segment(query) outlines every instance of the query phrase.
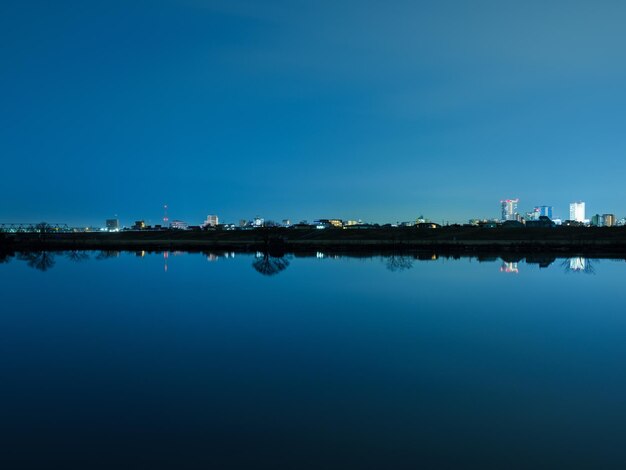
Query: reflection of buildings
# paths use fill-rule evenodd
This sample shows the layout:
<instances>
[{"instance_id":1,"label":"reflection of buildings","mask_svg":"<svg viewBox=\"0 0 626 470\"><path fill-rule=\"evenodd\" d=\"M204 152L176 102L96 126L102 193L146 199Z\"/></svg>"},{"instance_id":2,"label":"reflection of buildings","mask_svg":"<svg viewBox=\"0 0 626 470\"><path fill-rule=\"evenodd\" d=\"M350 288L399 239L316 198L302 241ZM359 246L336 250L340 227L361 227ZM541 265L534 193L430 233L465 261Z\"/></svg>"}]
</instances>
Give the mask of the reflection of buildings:
<instances>
[{"instance_id":1,"label":"reflection of buildings","mask_svg":"<svg viewBox=\"0 0 626 470\"><path fill-rule=\"evenodd\" d=\"M569 261L569 269L572 271L585 271L587 266L587 261L585 258L579 257L575 257L577 258L571 258Z\"/></svg>"},{"instance_id":2,"label":"reflection of buildings","mask_svg":"<svg viewBox=\"0 0 626 470\"><path fill-rule=\"evenodd\" d=\"M509 273L513 273L518 274L519 272L518 267L518 263L516 262L503 262L501 267L500 268L500 272Z\"/></svg>"},{"instance_id":3,"label":"reflection of buildings","mask_svg":"<svg viewBox=\"0 0 626 470\"><path fill-rule=\"evenodd\" d=\"M562 264L566 272L571 272L589 274L594 274L595 272L594 268L592 264L591 260L581 257L575 257L564 261Z\"/></svg>"}]
</instances>

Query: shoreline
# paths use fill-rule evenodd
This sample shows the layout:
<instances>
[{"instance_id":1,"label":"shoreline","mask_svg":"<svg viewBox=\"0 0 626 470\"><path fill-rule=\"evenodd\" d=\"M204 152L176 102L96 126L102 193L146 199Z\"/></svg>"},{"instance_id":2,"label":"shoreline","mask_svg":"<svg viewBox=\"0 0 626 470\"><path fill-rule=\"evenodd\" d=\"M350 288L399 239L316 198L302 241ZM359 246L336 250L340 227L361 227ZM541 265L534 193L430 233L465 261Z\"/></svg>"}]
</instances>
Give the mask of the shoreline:
<instances>
[{"instance_id":1,"label":"shoreline","mask_svg":"<svg viewBox=\"0 0 626 470\"><path fill-rule=\"evenodd\" d=\"M121 250L125 251L154 250L178 250L201 251L209 250L264 251L283 253L309 252L314 250L357 252L431 251L456 253L509 252L552 252L564 255L588 254L626 256L626 227L597 228L592 227L517 228L444 227L433 229L397 228L377 228L362 230L327 229L323 230L301 230L280 228L230 231L224 230L192 231L165 230L159 231L88 232L68 233L0 233L0 250L7 251L49 250Z\"/></svg>"}]
</instances>

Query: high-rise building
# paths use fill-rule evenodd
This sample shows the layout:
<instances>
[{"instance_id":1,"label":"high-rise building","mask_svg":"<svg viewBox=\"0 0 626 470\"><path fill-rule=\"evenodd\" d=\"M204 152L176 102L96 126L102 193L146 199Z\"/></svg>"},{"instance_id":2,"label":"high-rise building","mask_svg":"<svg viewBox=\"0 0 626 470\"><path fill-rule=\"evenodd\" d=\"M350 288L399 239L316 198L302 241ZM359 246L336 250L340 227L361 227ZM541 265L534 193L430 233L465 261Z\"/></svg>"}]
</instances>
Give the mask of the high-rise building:
<instances>
[{"instance_id":1,"label":"high-rise building","mask_svg":"<svg viewBox=\"0 0 626 470\"><path fill-rule=\"evenodd\" d=\"M534 209L539 211L539 216L543 216L548 217L551 219L553 218L553 207L551 206L539 206Z\"/></svg>"},{"instance_id":2,"label":"high-rise building","mask_svg":"<svg viewBox=\"0 0 626 470\"><path fill-rule=\"evenodd\" d=\"M603 220L603 225L607 227L611 227L616 225L616 218L614 214L605 214L602 216Z\"/></svg>"},{"instance_id":3,"label":"high-rise building","mask_svg":"<svg viewBox=\"0 0 626 470\"><path fill-rule=\"evenodd\" d=\"M591 218L590 224L593 226L600 227L604 225L604 217L598 214L593 215Z\"/></svg>"},{"instance_id":4,"label":"high-rise building","mask_svg":"<svg viewBox=\"0 0 626 470\"><path fill-rule=\"evenodd\" d=\"M219 223L219 219L217 215L208 215L204 223L203 224L204 227L214 227L218 225Z\"/></svg>"},{"instance_id":5,"label":"high-rise building","mask_svg":"<svg viewBox=\"0 0 626 470\"><path fill-rule=\"evenodd\" d=\"M585 222L585 202L579 201L581 202L576 202L570 203L570 215L569 220L580 222Z\"/></svg>"},{"instance_id":6,"label":"high-rise building","mask_svg":"<svg viewBox=\"0 0 626 470\"><path fill-rule=\"evenodd\" d=\"M501 200L501 218L503 221L514 220L518 220L517 207L520 199L510 199L506 200Z\"/></svg>"}]
</instances>

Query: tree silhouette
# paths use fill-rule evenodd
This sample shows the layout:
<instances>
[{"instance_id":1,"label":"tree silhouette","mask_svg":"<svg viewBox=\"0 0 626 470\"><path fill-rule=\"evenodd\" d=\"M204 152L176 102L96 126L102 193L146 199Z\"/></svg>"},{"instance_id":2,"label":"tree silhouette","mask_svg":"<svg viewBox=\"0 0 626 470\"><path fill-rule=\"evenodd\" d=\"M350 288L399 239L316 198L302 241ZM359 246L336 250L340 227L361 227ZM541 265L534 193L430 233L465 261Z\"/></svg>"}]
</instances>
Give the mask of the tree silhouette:
<instances>
[{"instance_id":1,"label":"tree silhouette","mask_svg":"<svg viewBox=\"0 0 626 470\"><path fill-rule=\"evenodd\" d=\"M13 256L13 253L8 252L4 251L0 251L0 264L7 263L8 263Z\"/></svg>"},{"instance_id":2,"label":"tree silhouette","mask_svg":"<svg viewBox=\"0 0 626 470\"><path fill-rule=\"evenodd\" d=\"M277 274L283 271L288 267L290 263L286 258L280 257L275 257L271 256L267 253L263 253L262 255L257 255L256 260L252 264L253 268L262 275L269 276Z\"/></svg>"},{"instance_id":3,"label":"tree silhouette","mask_svg":"<svg viewBox=\"0 0 626 470\"><path fill-rule=\"evenodd\" d=\"M80 262L85 261L90 259L90 257L88 253L82 250L71 250L65 253L65 254L69 260L70 260L74 262Z\"/></svg>"},{"instance_id":4,"label":"tree silhouette","mask_svg":"<svg viewBox=\"0 0 626 470\"><path fill-rule=\"evenodd\" d=\"M107 259L116 258L119 256L120 252L115 250L103 250L98 253L98 254L95 259L98 260L103 260Z\"/></svg>"}]
</instances>

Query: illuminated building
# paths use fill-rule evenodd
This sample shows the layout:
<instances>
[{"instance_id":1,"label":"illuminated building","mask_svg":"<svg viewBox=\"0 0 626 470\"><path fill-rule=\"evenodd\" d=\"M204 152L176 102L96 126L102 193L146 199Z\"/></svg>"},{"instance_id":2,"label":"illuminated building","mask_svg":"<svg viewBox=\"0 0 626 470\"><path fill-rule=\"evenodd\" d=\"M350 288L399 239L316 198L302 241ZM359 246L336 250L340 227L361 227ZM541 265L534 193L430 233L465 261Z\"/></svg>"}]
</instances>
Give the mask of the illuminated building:
<instances>
[{"instance_id":1,"label":"illuminated building","mask_svg":"<svg viewBox=\"0 0 626 470\"><path fill-rule=\"evenodd\" d=\"M526 221L535 221L539 219L540 215L540 209L537 207L535 207L532 212L527 212L525 217Z\"/></svg>"},{"instance_id":2,"label":"illuminated building","mask_svg":"<svg viewBox=\"0 0 626 470\"><path fill-rule=\"evenodd\" d=\"M602 216L603 220L603 225L607 227L611 227L616 225L616 218L614 214L605 214Z\"/></svg>"},{"instance_id":3,"label":"illuminated building","mask_svg":"<svg viewBox=\"0 0 626 470\"><path fill-rule=\"evenodd\" d=\"M535 208L535 210L539 210L539 216L543 216L548 217L551 219L553 218L553 207L551 206L540 206Z\"/></svg>"},{"instance_id":4,"label":"illuminated building","mask_svg":"<svg viewBox=\"0 0 626 470\"><path fill-rule=\"evenodd\" d=\"M585 222L585 202L576 202L570 203L570 215L569 220L580 222Z\"/></svg>"},{"instance_id":5,"label":"illuminated building","mask_svg":"<svg viewBox=\"0 0 626 470\"><path fill-rule=\"evenodd\" d=\"M343 221L339 219L320 219L313 222L320 228L320 226L328 227L341 228L343 227Z\"/></svg>"},{"instance_id":6,"label":"illuminated building","mask_svg":"<svg viewBox=\"0 0 626 470\"><path fill-rule=\"evenodd\" d=\"M219 223L219 219L217 215L208 215L206 219L203 224L204 227L214 227L218 225Z\"/></svg>"},{"instance_id":7,"label":"illuminated building","mask_svg":"<svg viewBox=\"0 0 626 470\"><path fill-rule=\"evenodd\" d=\"M517 213L517 207L520 199L510 199L506 200L501 200L501 220L506 221L514 220L518 220L519 217Z\"/></svg>"},{"instance_id":8,"label":"illuminated building","mask_svg":"<svg viewBox=\"0 0 626 470\"><path fill-rule=\"evenodd\" d=\"M147 227L144 221L142 220L138 220L140 221L136 221L132 228L136 230L141 230Z\"/></svg>"},{"instance_id":9,"label":"illuminated building","mask_svg":"<svg viewBox=\"0 0 626 470\"><path fill-rule=\"evenodd\" d=\"M171 222L170 227L170 228L174 229L183 230L187 230L188 228L188 224L185 222L179 220L175 220Z\"/></svg>"},{"instance_id":10,"label":"illuminated building","mask_svg":"<svg viewBox=\"0 0 626 470\"><path fill-rule=\"evenodd\" d=\"M119 231L120 227L119 220L117 219L107 219L106 222L106 227L107 231L114 232Z\"/></svg>"}]
</instances>

